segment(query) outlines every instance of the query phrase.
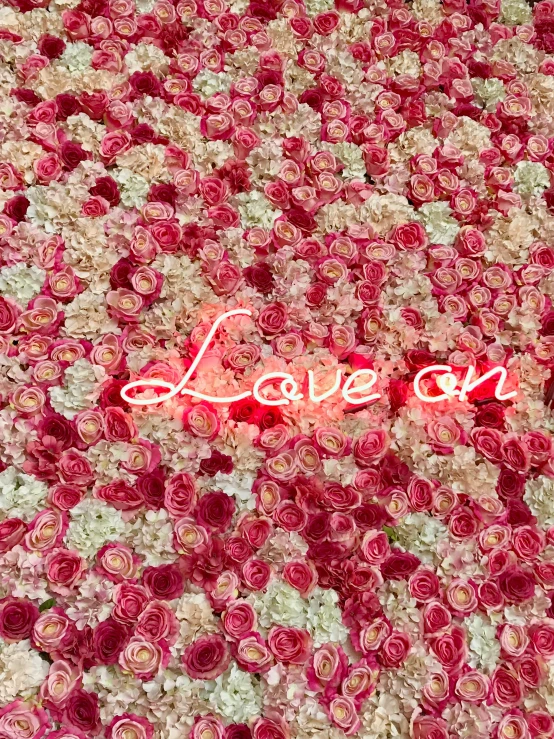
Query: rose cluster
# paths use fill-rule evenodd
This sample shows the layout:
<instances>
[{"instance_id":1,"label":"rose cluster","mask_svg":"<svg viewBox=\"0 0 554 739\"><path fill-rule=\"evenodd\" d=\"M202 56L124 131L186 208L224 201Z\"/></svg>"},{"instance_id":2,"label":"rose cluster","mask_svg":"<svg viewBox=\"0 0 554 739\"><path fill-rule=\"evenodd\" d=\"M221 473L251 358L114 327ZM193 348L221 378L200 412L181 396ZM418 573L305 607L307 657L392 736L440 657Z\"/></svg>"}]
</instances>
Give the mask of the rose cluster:
<instances>
[{"instance_id":1,"label":"rose cluster","mask_svg":"<svg viewBox=\"0 0 554 739\"><path fill-rule=\"evenodd\" d=\"M7 0L0 12L0 737L10 739L343 739L346 735L368 739L554 739L554 135L554 1L505 0ZM303 396L291 404L269 383L262 403L250 393L233 403L208 403L205 398L236 397L271 373L291 375ZM363 405L336 391L358 370L373 370L380 378L379 397ZM509 399L498 400L492 379L459 397L469 367L477 379L496 367L506 368ZM131 405L120 392L138 378L158 382L135 392L147 405ZM420 385L429 403L415 397L412 382L421 369L450 366L450 375L428 372ZM187 394L157 401L190 370ZM239 307L237 313L210 335L214 320Z\"/></svg>"}]
</instances>

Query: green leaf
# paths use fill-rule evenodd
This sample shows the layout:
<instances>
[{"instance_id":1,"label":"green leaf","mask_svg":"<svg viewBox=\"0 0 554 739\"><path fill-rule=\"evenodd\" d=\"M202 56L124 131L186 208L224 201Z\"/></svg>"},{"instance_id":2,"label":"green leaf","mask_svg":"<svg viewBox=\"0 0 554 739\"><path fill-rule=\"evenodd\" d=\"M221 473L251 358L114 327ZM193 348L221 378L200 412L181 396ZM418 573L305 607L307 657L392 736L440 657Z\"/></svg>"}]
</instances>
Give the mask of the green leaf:
<instances>
[{"instance_id":1,"label":"green leaf","mask_svg":"<svg viewBox=\"0 0 554 739\"><path fill-rule=\"evenodd\" d=\"M391 527L387 526L383 527L384 532L388 535L389 541L394 542L398 540L398 535L395 529Z\"/></svg>"},{"instance_id":2,"label":"green leaf","mask_svg":"<svg viewBox=\"0 0 554 739\"><path fill-rule=\"evenodd\" d=\"M55 606L56 602L54 598L52 598L42 603L39 607L39 612L43 612Z\"/></svg>"}]
</instances>

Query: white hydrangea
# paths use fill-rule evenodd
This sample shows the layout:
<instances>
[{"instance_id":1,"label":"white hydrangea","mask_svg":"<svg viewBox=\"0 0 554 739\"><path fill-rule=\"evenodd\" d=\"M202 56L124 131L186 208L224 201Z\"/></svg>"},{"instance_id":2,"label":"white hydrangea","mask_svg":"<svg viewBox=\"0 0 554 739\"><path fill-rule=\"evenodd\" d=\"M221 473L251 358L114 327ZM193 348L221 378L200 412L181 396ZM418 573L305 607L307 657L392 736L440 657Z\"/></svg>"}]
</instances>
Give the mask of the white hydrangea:
<instances>
[{"instance_id":1,"label":"white hydrangea","mask_svg":"<svg viewBox=\"0 0 554 739\"><path fill-rule=\"evenodd\" d=\"M305 5L306 11L309 16L314 16L320 13L323 13L334 9L335 6L333 0L306 0Z\"/></svg>"},{"instance_id":2,"label":"white hydrangea","mask_svg":"<svg viewBox=\"0 0 554 739\"><path fill-rule=\"evenodd\" d=\"M229 721L236 723L248 723L250 719L261 715L262 709L262 698L259 680L252 674L241 670L234 661L227 671L215 680L206 682L204 690L205 698L218 714Z\"/></svg>"},{"instance_id":3,"label":"white hydrangea","mask_svg":"<svg viewBox=\"0 0 554 739\"><path fill-rule=\"evenodd\" d=\"M178 558L173 546L173 527L167 511L163 509L158 511L147 511L133 521L126 524L125 538L130 547L143 559L146 566L156 566L173 562Z\"/></svg>"},{"instance_id":4,"label":"white hydrangea","mask_svg":"<svg viewBox=\"0 0 554 739\"><path fill-rule=\"evenodd\" d=\"M50 388L49 393L52 406L54 410L69 419L73 419L79 411L93 407L101 391L101 384L106 374L105 369L97 365L92 365L87 359L79 359L65 371L64 386Z\"/></svg>"},{"instance_id":5,"label":"white hydrangea","mask_svg":"<svg viewBox=\"0 0 554 739\"><path fill-rule=\"evenodd\" d=\"M448 529L441 521L422 512L417 512L406 515L395 529L395 533L398 537L398 541L403 548L419 557L424 564L435 565L439 563L441 558L437 553L437 548L440 541L448 537Z\"/></svg>"},{"instance_id":6,"label":"white hydrangea","mask_svg":"<svg viewBox=\"0 0 554 739\"><path fill-rule=\"evenodd\" d=\"M0 474L0 504L1 518L20 518L26 521L30 521L36 513L44 508L48 490L47 485L34 477L18 471L13 467L9 467Z\"/></svg>"},{"instance_id":7,"label":"white hydrangea","mask_svg":"<svg viewBox=\"0 0 554 739\"><path fill-rule=\"evenodd\" d=\"M244 192L237 195L238 207L241 218L243 228L261 227L267 230L271 230L274 222L281 214L280 210L273 209L272 205L267 199L264 194L253 189L251 192Z\"/></svg>"},{"instance_id":8,"label":"white hydrangea","mask_svg":"<svg viewBox=\"0 0 554 739\"><path fill-rule=\"evenodd\" d=\"M348 630L342 623L341 611L338 603L339 597L335 590L329 589L325 590L318 587L308 597L307 628L313 639L316 648L328 642L342 643L348 639Z\"/></svg>"},{"instance_id":9,"label":"white hydrangea","mask_svg":"<svg viewBox=\"0 0 554 739\"><path fill-rule=\"evenodd\" d=\"M93 557L102 546L107 542L120 539L126 527L119 511L99 500L93 499L85 499L71 510L71 520L65 537L65 541L68 548L77 550L84 557Z\"/></svg>"},{"instance_id":10,"label":"white hydrangea","mask_svg":"<svg viewBox=\"0 0 554 739\"><path fill-rule=\"evenodd\" d=\"M60 63L64 65L71 73L75 73L82 72L90 68L93 52L93 47L82 41L67 42L66 47L60 58Z\"/></svg>"},{"instance_id":11,"label":"white hydrangea","mask_svg":"<svg viewBox=\"0 0 554 739\"><path fill-rule=\"evenodd\" d=\"M38 295L41 291L46 275L45 271L39 268L35 265L27 266L25 262L21 262L0 269L0 293L14 299L22 306L27 306L28 302Z\"/></svg>"},{"instance_id":12,"label":"white hydrangea","mask_svg":"<svg viewBox=\"0 0 554 739\"><path fill-rule=\"evenodd\" d=\"M25 700L34 696L48 674L49 668L48 662L42 659L36 650L32 649L29 640L25 640L15 643L9 644L0 638L0 706L4 706L18 698Z\"/></svg>"},{"instance_id":13,"label":"white hydrangea","mask_svg":"<svg viewBox=\"0 0 554 739\"><path fill-rule=\"evenodd\" d=\"M158 75L167 72L169 65L169 60L160 48L152 44L146 43L139 43L126 54L125 58L125 62L130 75L137 71L151 71Z\"/></svg>"},{"instance_id":14,"label":"white hydrangea","mask_svg":"<svg viewBox=\"0 0 554 739\"><path fill-rule=\"evenodd\" d=\"M365 179L366 169L361 148L356 144L348 142L343 142L332 144L324 142L323 148L332 152L335 156L345 166L341 171L341 175L346 179Z\"/></svg>"},{"instance_id":15,"label":"white hydrangea","mask_svg":"<svg viewBox=\"0 0 554 739\"><path fill-rule=\"evenodd\" d=\"M541 195L543 191L549 187L550 179L548 170L539 162L521 161L516 164L514 176L516 189L519 194L524 195Z\"/></svg>"},{"instance_id":16,"label":"white hydrangea","mask_svg":"<svg viewBox=\"0 0 554 739\"><path fill-rule=\"evenodd\" d=\"M469 652L468 663L474 668L482 670L487 673L491 673L497 665L500 655L500 645L496 638L496 626L492 624L489 618L477 613L473 613L467 618L464 623L468 633Z\"/></svg>"},{"instance_id":17,"label":"white hydrangea","mask_svg":"<svg viewBox=\"0 0 554 739\"><path fill-rule=\"evenodd\" d=\"M254 479L253 474L249 473L238 474L235 472L231 475L225 475L218 472L212 480L213 489L221 490L234 499L240 512L248 510L254 510L256 507L256 498L252 492L252 487Z\"/></svg>"},{"instance_id":18,"label":"white hydrangea","mask_svg":"<svg viewBox=\"0 0 554 739\"><path fill-rule=\"evenodd\" d=\"M527 481L524 497L524 500L529 507L533 515L537 517L539 524L543 527L548 527L554 525L554 480L542 476L536 479L531 479Z\"/></svg>"},{"instance_id":19,"label":"white hydrangea","mask_svg":"<svg viewBox=\"0 0 554 739\"><path fill-rule=\"evenodd\" d=\"M442 202L425 203L418 211L417 216L424 226L431 243L435 244L452 245L460 229L458 221L452 216L452 212L448 203Z\"/></svg>"},{"instance_id":20,"label":"white hydrangea","mask_svg":"<svg viewBox=\"0 0 554 739\"><path fill-rule=\"evenodd\" d=\"M193 79L193 87L195 91L201 94L204 98L208 98L218 93L229 93L232 82L231 76L224 72L217 73L205 68Z\"/></svg>"},{"instance_id":21,"label":"white hydrangea","mask_svg":"<svg viewBox=\"0 0 554 739\"><path fill-rule=\"evenodd\" d=\"M532 16L531 8L529 4L526 0L502 0L501 5L501 15L499 19L500 22L515 26L525 24L531 22Z\"/></svg>"},{"instance_id":22,"label":"white hydrangea","mask_svg":"<svg viewBox=\"0 0 554 739\"><path fill-rule=\"evenodd\" d=\"M501 102L506 97L506 91L502 80L495 78L489 78L487 79L473 79L472 82L474 90L477 96L483 103L487 109L492 110L496 108L497 103Z\"/></svg>"},{"instance_id":23,"label":"white hydrangea","mask_svg":"<svg viewBox=\"0 0 554 739\"><path fill-rule=\"evenodd\" d=\"M147 196L150 186L146 179L140 175L133 172L127 168L114 168L110 173L119 185L122 204L127 207L133 207L140 208L147 202Z\"/></svg>"},{"instance_id":24,"label":"white hydrangea","mask_svg":"<svg viewBox=\"0 0 554 739\"><path fill-rule=\"evenodd\" d=\"M252 593L248 598L257 613L260 626L266 629L270 628L274 625L278 625L301 628L305 628L307 623L308 601L302 597L298 591L287 583L276 578L269 583L265 592Z\"/></svg>"}]
</instances>

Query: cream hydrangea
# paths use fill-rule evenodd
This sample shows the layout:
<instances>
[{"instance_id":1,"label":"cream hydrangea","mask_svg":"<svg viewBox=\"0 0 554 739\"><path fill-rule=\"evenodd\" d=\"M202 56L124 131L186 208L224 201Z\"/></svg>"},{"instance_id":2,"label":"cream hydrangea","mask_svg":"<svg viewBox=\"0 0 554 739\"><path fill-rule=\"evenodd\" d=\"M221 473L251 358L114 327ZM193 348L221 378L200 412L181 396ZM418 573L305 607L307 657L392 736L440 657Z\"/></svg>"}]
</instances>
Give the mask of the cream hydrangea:
<instances>
[{"instance_id":1,"label":"cream hydrangea","mask_svg":"<svg viewBox=\"0 0 554 739\"><path fill-rule=\"evenodd\" d=\"M529 3L524 0L502 0L501 5L501 13L499 21L513 26L522 25L530 22L532 18L532 11Z\"/></svg>"},{"instance_id":2,"label":"cream hydrangea","mask_svg":"<svg viewBox=\"0 0 554 739\"><path fill-rule=\"evenodd\" d=\"M517 162L514 175L516 189L519 194L524 195L540 195L543 191L549 187L550 181L549 173L545 166L539 162L525 161Z\"/></svg>"},{"instance_id":3,"label":"cream hydrangea","mask_svg":"<svg viewBox=\"0 0 554 739\"><path fill-rule=\"evenodd\" d=\"M29 639L9 644L0 638L0 706L4 706L18 698L25 700L35 695L48 674L49 668L49 663L41 657L37 651L32 648Z\"/></svg>"},{"instance_id":4,"label":"cream hydrangea","mask_svg":"<svg viewBox=\"0 0 554 739\"><path fill-rule=\"evenodd\" d=\"M106 375L106 370L98 365L92 365L87 359L79 359L65 371L64 386L50 388L49 392L52 405L55 411L70 419L74 418L78 412L92 407L99 396L101 391L101 383Z\"/></svg>"},{"instance_id":5,"label":"cream hydrangea","mask_svg":"<svg viewBox=\"0 0 554 739\"><path fill-rule=\"evenodd\" d=\"M529 507L531 511L537 518L541 527L548 527L554 525L554 480L544 476L534 479L529 479L526 483L526 487L524 497L524 501Z\"/></svg>"},{"instance_id":6,"label":"cream hydrangea","mask_svg":"<svg viewBox=\"0 0 554 739\"><path fill-rule=\"evenodd\" d=\"M483 615L479 613L474 613L464 620L464 625L467 630L467 637L469 648L469 652L468 663L473 667L489 674L495 669L500 657L500 645L496 638L497 626L491 622L488 616Z\"/></svg>"},{"instance_id":7,"label":"cream hydrangea","mask_svg":"<svg viewBox=\"0 0 554 739\"><path fill-rule=\"evenodd\" d=\"M215 712L228 721L235 723L246 723L262 713L262 693L259 679L254 674L241 670L234 661L226 672L213 681L206 681L203 685L203 697L213 708Z\"/></svg>"},{"instance_id":8,"label":"cream hydrangea","mask_svg":"<svg viewBox=\"0 0 554 739\"><path fill-rule=\"evenodd\" d=\"M71 73L82 72L88 69L91 64L93 52L93 47L82 41L76 41L72 43L68 42L64 51L59 60Z\"/></svg>"},{"instance_id":9,"label":"cream hydrangea","mask_svg":"<svg viewBox=\"0 0 554 739\"><path fill-rule=\"evenodd\" d=\"M71 510L71 520L65 538L66 545L70 549L76 549L83 557L92 558L104 544L109 541L119 540L125 529L125 525L120 512L100 500L92 499L85 499Z\"/></svg>"},{"instance_id":10,"label":"cream hydrangea","mask_svg":"<svg viewBox=\"0 0 554 739\"><path fill-rule=\"evenodd\" d=\"M238 208L241 217L241 221L244 228L261 227L270 230L275 220L281 215L281 211L274 209L263 193L253 190L254 191L237 194Z\"/></svg>"},{"instance_id":11,"label":"cream hydrangea","mask_svg":"<svg viewBox=\"0 0 554 739\"><path fill-rule=\"evenodd\" d=\"M45 271L34 265L27 266L25 262L20 262L16 264L1 268L0 271L0 293L17 301L20 305L25 306L35 297L40 293L45 280L46 275Z\"/></svg>"},{"instance_id":12,"label":"cream hydrangea","mask_svg":"<svg viewBox=\"0 0 554 739\"><path fill-rule=\"evenodd\" d=\"M308 605L306 626L312 637L316 648L327 642L344 643L348 638L348 629L343 625L338 593L331 589L324 589L317 587L310 595L308 599Z\"/></svg>"},{"instance_id":13,"label":"cream hydrangea","mask_svg":"<svg viewBox=\"0 0 554 739\"><path fill-rule=\"evenodd\" d=\"M403 548L419 557L424 564L435 565L439 563L441 558L437 552L439 542L448 536L448 529L441 521L422 512L415 512L406 515L394 529L399 543Z\"/></svg>"},{"instance_id":14,"label":"cream hydrangea","mask_svg":"<svg viewBox=\"0 0 554 739\"><path fill-rule=\"evenodd\" d=\"M433 202L422 205L417 214L417 216L424 226L431 243L436 244L452 245L460 229L458 222L452 215L452 211L448 203L442 202Z\"/></svg>"},{"instance_id":15,"label":"cream hydrangea","mask_svg":"<svg viewBox=\"0 0 554 739\"><path fill-rule=\"evenodd\" d=\"M140 175L125 167L114 169L111 174L120 187L121 197L122 204L128 207L134 207L139 208L146 203L148 191L150 186L146 179Z\"/></svg>"},{"instance_id":16,"label":"cream hydrangea","mask_svg":"<svg viewBox=\"0 0 554 739\"><path fill-rule=\"evenodd\" d=\"M274 577L268 585L265 591L250 594L247 599L252 605L257 613L260 626L267 630L274 625L278 625L301 628L305 628L307 621L308 601L303 598L297 590L284 581Z\"/></svg>"},{"instance_id":17,"label":"cream hydrangea","mask_svg":"<svg viewBox=\"0 0 554 739\"><path fill-rule=\"evenodd\" d=\"M205 99L219 93L229 93L230 88L232 83L232 79L230 75L224 72L217 73L205 68L193 79L193 87L195 91L200 93Z\"/></svg>"},{"instance_id":18,"label":"cream hydrangea","mask_svg":"<svg viewBox=\"0 0 554 739\"><path fill-rule=\"evenodd\" d=\"M162 509L158 511L149 510L138 516L134 521L126 523L125 539L129 546L143 559L146 566L156 566L173 562L178 558L173 545L173 525L166 510Z\"/></svg>"},{"instance_id":19,"label":"cream hydrangea","mask_svg":"<svg viewBox=\"0 0 554 739\"><path fill-rule=\"evenodd\" d=\"M33 476L20 472L15 467L10 466L0 474L0 518L20 518L26 521L30 521L36 513L45 508L48 489L47 485Z\"/></svg>"}]
</instances>

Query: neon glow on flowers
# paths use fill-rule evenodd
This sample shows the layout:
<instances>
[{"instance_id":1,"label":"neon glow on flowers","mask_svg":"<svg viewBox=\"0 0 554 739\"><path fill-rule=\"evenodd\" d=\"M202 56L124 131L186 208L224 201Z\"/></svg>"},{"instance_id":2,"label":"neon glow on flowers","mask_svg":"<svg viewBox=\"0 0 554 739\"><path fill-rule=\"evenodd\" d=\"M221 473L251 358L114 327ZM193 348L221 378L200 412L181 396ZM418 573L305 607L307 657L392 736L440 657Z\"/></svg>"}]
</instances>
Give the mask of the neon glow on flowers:
<instances>
[{"instance_id":1,"label":"neon glow on flowers","mask_svg":"<svg viewBox=\"0 0 554 739\"><path fill-rule=\"evenodd\" d=\"M252 316L252 312L244 308L226 312L216 319L194 359L181 380L177 384L155 379L136 380L125 385L121 390L121 397L131 405L144 406L160 404L177 396L188 396L213 403L231 404L253 396L259 404L269 406L279 406L302 400L304 396L299 390L298 384L290 373L280 372L266 373L256 380L252 389L233 396L213 396L198 392L187 386L198 368L220 325L228 318L240 315ZM517 391L502 392L508 374L504 367L494 367L477 379L473 379L475 370L473 366L467 367L459 390L457 377L449 365L431 365L419 371L414 378L414 393L422 402L433 403L454 399L465 400L468 394L493 377L497 379L494 396L498 400L507 400L517 395ZM352 405L360 405L376 401L383 396L375 392L367 394L377 383L377 375L373 369L363 369L352 372L342 387L343 400ZM310 400L317 404L330 397L341 388L342 370L335 370L335 378L331 389L320 394L316 393L313 370L308 370L308 387ZM444 392L432 396L423 392L421 385L422 379L438 373L434 385ZM152 397L136 397L132 390L143 390L148 388L165 389L166 393ZM281 397L269 398L263 391L264 387L278 384ZM366 376L366 381L359 384L355 381Z\"/></svg>"},{"instance_id":2,"label":"neon glow on flowers","mask_svg":"<svg viewBox=\"0 0 554 739\"><path fill-rule=\"evenodd\" d=\"M554 739L554 0L339 0L6 0L0 3L0 739Z\"/></svg>"}]
</instances>

